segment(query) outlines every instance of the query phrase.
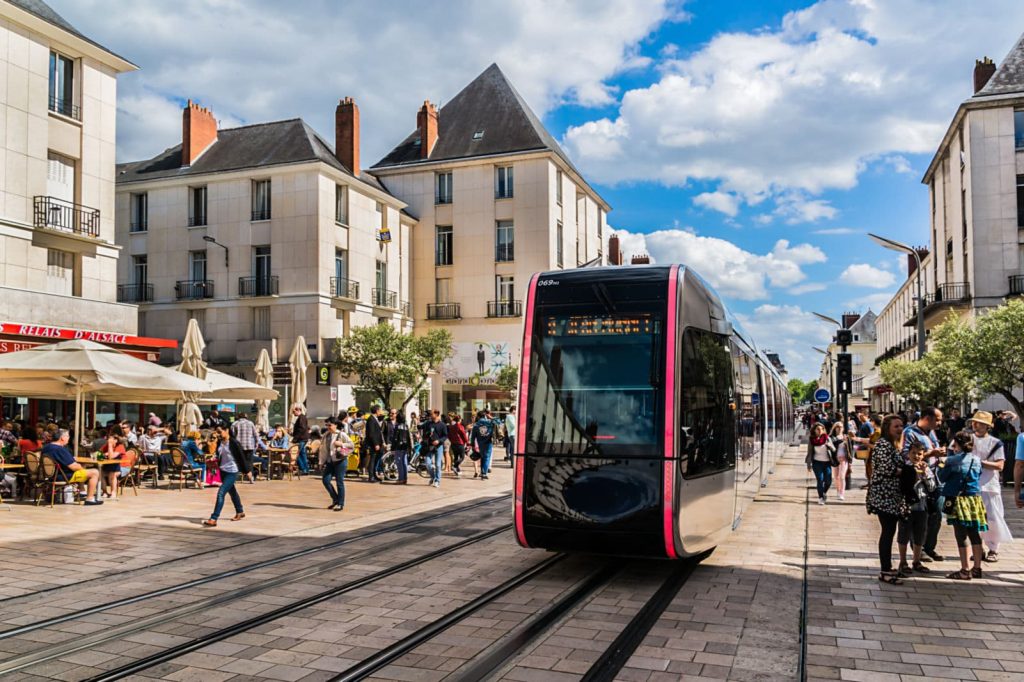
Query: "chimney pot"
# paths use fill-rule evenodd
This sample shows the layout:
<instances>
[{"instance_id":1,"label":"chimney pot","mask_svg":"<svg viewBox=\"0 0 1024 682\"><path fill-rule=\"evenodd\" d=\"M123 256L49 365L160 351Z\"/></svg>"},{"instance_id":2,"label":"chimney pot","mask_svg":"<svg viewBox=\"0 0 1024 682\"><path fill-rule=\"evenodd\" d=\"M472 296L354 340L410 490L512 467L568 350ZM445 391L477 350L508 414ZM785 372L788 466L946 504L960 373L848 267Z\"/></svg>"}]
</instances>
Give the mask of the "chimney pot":
<instances>
[{"instance_id":1,"label":"chimney pot","mask_svg":"<svg viewBox=\"0 0 1024 682\"><path fill-rule=\"evenodd\" d=\"M650 259L649 255L645 254L640 254L636 255L633 255L631 259L631 264L633 265L650 264Z\"/></svg>"},{"instance_id":2,"label":"chimney pot","mask_svg":"<svg viewBox=\"0 0 1024 682\"><path fill-rule=\"evenodd\" d=\"M435 107L429 100L425 100L417 115L417 126L420 136L420 158L428 158L438 138L438 113Z\"/></svg>"},{"instance_id":3,"label":"chimney pot","mask_svg":"<svg viewBox=\"0 0 1024 682\"><path fill-rule=\"evenodd\" d=\"M976 94L985 86L996 71L996 66L992 60L986 56L981 60L976 60L973 74L974 94Z\"/></svg>"},{"instance_id":4,"label":"chimney pot","mask_svg":"<svg viewBox=\"0 0 1024 682\"><path fill-rule=\"evenodd\" d=\"M354 176L358 177L360 172L360 129L359 110L352 97L347 96L340 100L336 108L336 125L335 154L340 163L351 172Z\"/></svg>"},{"instance_id":5,"label":"chimney pot","mask_svg":"<svg viewBox=\"0 0 1024 682\"><path fill-rule=\"evenodd\" d=\"M217 140L217 123L211 111L207 108L201 107L190 99L183 111L182 156L182 166L189 166Z\"/></svg>"}]
</instances>

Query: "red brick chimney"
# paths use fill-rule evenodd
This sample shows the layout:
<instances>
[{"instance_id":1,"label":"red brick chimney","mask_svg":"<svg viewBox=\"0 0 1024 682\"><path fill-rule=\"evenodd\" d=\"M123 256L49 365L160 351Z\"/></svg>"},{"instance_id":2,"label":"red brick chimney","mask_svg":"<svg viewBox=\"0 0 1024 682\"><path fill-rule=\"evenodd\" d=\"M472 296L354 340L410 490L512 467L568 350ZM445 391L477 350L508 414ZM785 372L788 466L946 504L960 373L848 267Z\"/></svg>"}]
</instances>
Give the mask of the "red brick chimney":
<instances>
[{"instance_id":1,"label":"red brick chimney","mask_svg":"<svg viewBox=\"0 0 1024 682\"><path fill-rule=\"evenodd\" d=\"M634 265L646 264L650 264L650 259L649 255L645 254L641 254L637 255L633 255L631 259L631 264Z\"/></svg>"},{"instance_id":2,"label":"red brick chimney","mask_svg":"<svg viewBox=\"0 0 1024 682\"><path fill-rule=\"evenodd\" d=\"M346 97L337 104L335 120L335 153L336 157L353 175L358 176L360 172L360 133L359 110L352 97Z\"/></svg>"},{"instance_id":3,"label":"red brick chimney","mask_svg":"<svg viewBox=\"0 0 1024 682\"><path fill-rule=\"evenodd\" d=\"M182 166L189 166L217 140L217 123L211 111L207 108L201 107L189 99L183 111L182 160Z\"/></svg>"},{"instance_id":4,"label":"red brick chimney","mask_svg":"<svg viewBox=\"0 0 1024 682\"><path fill-rule=\"evenodd\" d=\"M609 238L608 243L608 265L622 265L623 261L622 253L620 247L620 241L617 235L612 234Z\"/></svg>"},{"instance_id":5,"label":"red brick chimney","mask_svg":"<svg viewBox=\"0 0 1024 682\"><path fill-rule=\"evenodd\" d=\"M974 94L978 93L988 82L996 70L996 66L992 60L986 56L981 60L976 60L973 74Z\"/></svg>"},{"instance_id":6,"label":"red brick chimney","mask_svg":"<svg viewBox=\"0 0 1024 682\"><path fill-rule=\"evenodd\" d=\"M426 100L417 115L417 128L420 134L420 158L428 158L438 138L438 112L433 104Z\"/></svg>"},{"instance_id":7,"label":"red brick chimney","mask_svg":"<svg viewBox=\"0 0 1024 682\"><path fill-rule=\"evenodd\" d=\"M908 273L907 278L913 277L916 271L917 265L916 260L912 254L907 254L907 260L908 266L907 271ZM919 259L923 261L929 253L929 249L921 247L916 248Z\"/></svg>"},{"instance_id":8,"label":"red brick chimney","mask_svg":"<svg viewBox=\"0 0 1024 682\"><path fill-rule=\"evenodd\" d=\"M842 327L845 329L849 329L859 320L861 316L859 313L851 312L847 312L842 315Z\"/></svg>"}]
</instances>

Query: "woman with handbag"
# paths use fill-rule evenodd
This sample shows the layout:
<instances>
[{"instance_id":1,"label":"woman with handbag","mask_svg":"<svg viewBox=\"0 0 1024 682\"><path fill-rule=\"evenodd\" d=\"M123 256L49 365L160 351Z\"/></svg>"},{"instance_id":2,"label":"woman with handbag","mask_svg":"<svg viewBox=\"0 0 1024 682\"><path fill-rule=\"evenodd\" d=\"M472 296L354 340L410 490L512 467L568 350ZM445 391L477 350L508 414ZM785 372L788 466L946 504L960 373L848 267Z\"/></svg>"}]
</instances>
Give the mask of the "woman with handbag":
<instances>
[{"instance_id":1,"label":"woman with handbag","mask_svg":"<svg viewBox=\"0 0 1024 682\"><path fill-rule=\"evenodd\" d=\"M982 577L981 564L984 554L980 532L988 530L986 511L980 493L981 461L973 452L973 436L965 432L956 433L951 443L951 453L940 466L938 474L939 481L943 483L944 507L947 523L953 527L961 563L961 569L948 574L947 578L964 581ZM967 543L971 545L973 557L973 568L968 568Z\"/></svg>"},{"instance_id":2,"label":"woman with handbag","mask_svg":"<svg viewBox=\"0 0 1024 682\"><path fill-rule=\"evenodd\" d=\"M221 484L218 491L214 510L209 519L203 520L203 525L209 527L216 527L219 516L223 508L226 495L230 496L236 512L235 516L230 520L238 521L246 517L236 484L238 478L249 473L249 465L240 444L231 434L229 428L226 424L218 425L216 430L218 438L215 452L217 457L221 480Z\"/></svg>"},{"instance_id":3,"label":"woman with handbag","mask_svg":"<svg viewBox=\"0 0 1024 682\"><path fill-rule=\"evenodd\" d=\"M880 525L880 534L878 542L878 550L880 565L879 581L894 585L902 585L903 581L898 573L892 569L892 544L900 519L909 516L910 511L901 487L900 481L904 461L898 446L903 430L904 422L899 415L887 415L882 422L881 435L871 452L872 474L866 499L867 513L877 515Z\"/></svg>"},{"instance_id":4,"label":"woman with handbag","mask_svg":"<svg viewBox=\"0 0 1024 682\"><path fill-rule=\"evenodd\" d=\"M827 493L831 486L832 480L831 470L833 466L838 466L835 447L830 440L823 425L819 423L813 427L808 443L808 447L805 461L809 473L813 472L815 477L818 496L818 505L825 505Z\"/></svg>"},{"instance_id":5,"label":"woman with handbag","mask_svg":"<svg viewBox=\"0 0 1024 682\"><path fill-rule=\"evenodd\" d=\"M841 424L837 423L833 427L830 436L830 441L835 451L835 463L832 478L835 483L838 501L845 501L845 496L847 477L851 465L852 455L852 444L848 435L844 433Z\"/></svg>"},{"instance_id":6,"label":"woman with handbag","mask_svg":"<svg viewBox=\"0 0 1024 682\"><path fill-rule=\"evenodd\" d=\"M331 502L327 508L334 511L343 511L345 503L345 488L344 481L348 463L348 457L355 449L354 443L346 434L338 429L337 422L333 420L328 423L327 430L318 453L323 485L331 497Z\"/></svg>"}]
</instances>

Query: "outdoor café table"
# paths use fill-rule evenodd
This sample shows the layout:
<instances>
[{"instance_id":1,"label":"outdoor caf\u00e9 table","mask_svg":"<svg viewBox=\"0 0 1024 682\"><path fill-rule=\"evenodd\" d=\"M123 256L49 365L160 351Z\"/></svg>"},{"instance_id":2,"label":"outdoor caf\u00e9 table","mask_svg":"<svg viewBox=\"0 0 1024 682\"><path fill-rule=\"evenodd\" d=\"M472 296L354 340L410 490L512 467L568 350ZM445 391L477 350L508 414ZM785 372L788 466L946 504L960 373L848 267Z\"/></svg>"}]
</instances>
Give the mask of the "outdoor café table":
<instances>
[{"instance_id":1,"label":"outdoor caf\u00e9 table","mask_svg":"<svg viewBox=\"0 0 1024 682\"><path fill-rule=\"evenodd\" d=\"M277 456L276 463L277 463L283 466L284 454L289 452L290 448L286 448L268 447L267 481L271 480L271 475L272 467L275 462L275 455ZM281 478L284 480L284 474L282 470Z\"/></svg>"},{"instance_id":2,"label":"outdoor caf\u00e9 table","mask_svg":"<svg viewBox=\"0 0 1024 682\"><path fill-rule=\"evenodd\" d=\"M10 470L19 471L24 469L24 464L15 464L3 462L0 462L0 472ZM0 492L0 507L2 507L9 511L11 510L11 506L3 501L2 492Z\"/></svg>"}]
</instances>

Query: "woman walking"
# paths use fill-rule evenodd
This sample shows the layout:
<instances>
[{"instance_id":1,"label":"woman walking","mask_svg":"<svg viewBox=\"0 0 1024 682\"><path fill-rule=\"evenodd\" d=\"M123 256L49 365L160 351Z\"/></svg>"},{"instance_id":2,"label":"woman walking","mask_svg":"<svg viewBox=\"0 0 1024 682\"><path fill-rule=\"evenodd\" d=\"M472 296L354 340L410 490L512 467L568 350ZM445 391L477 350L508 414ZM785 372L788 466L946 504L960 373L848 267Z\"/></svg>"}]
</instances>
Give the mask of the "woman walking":
<instances>
[{"instance_id":1,"label":"woman walking","mask_svg":"<svg viewBox=\"0 0 1024 682\"><path fill-rule=\"evenodd\" d=\"M903 420L897 415L888 415L882 420L881 435L871 452L872 474L866 500L868 513L877 515L880 525L880 534L878 542L878 551L880 563L879 581L894 585L899 585L904 582L892 568L892 544L900 519L909 516L909 507L901 489L900 483L903 461L898 445L904 426Z\"/></svg>"},{"instance_id":2,"label":"woman walking","mask_svg":"<svg viewBox=\"0 0 1024 682\"><path fill-rule=\"evenodd\" d=\"M982 577L981 564L984 552L980 533L988 529L985 507L980 496L980 479L982 468L980 459L973 454L973 437L966 432L956 433L951 443L952 453L939 468L938 478L943 485L944 509L948 524L953 526L961 564L960 570L948 574L947 578L964 581ZM973 558L973 568L968 567L967 546L969 541L972 548Z\"/></svg>"},{"instance_id":3,"label":"woman walking","mask_svg":"<svg viewBox=\"0 0 1024 682\"><path fill-rule=\"evenodd\" d=\"M203 525L209 527L215 527L224 505L225 496L230 495L236 513L231 521L238 521L246 517L236 485L238 477L249 473L247 460L238 441L231 436L229 427L223 424L216 427L217 436L216 455L218 463L221 481L218 491L214 510L209 519L203 521Z\"/></svg>"},{"instance_id":4,"label":"woman walking","mask_svg":"<svg viewBox=\"0 0 1024 682\"><path fill-rule=\"evenodd\" d=\"M834 461L838 463L833 467L832 478L835 483L838 500L844 501L847 487L847 475L851 466L852 454L852 444L849 436L843 432L842 425L837 423L833 427L829 439L835 452Z\"/></svg>"},{"instance_id":5,"label":"woman walking","mask_svg":"<svg viewBox=\"0 0 1024 682\"><path fill-rule=\"evenodd\" d=\"M989 549L983 561L994 563L998 561L998 553L1001 543L1013 542L1012 534L1004 519L1004 508L1001 492L1001 475L1006 462L1004 442L989 433L993 426L993 417L991 413L979 410L968 421L974 432L973 454L980 460L982 469L980 477L980 494L985 508L989 529L980 535Z\"/></svg>"},{"instance_id":6,"label":"woman walking","mask_svg":"<svg viewBox=\"0 0 1024 682\"><path fill-rule=\"evenodd\" d=\"M461 465L465 457L468 440L468 436L460 415L454 414L451 419L451 423L448 426L448 439L451 444L450 448L452 468L457 478L461 475Z\"/></svg>"},{"instance_id":7,"label":"woman walking","mask_svg":"<svg viewBox=\"0 0 1024 682\"><path fill-rule=\"evenodd\" d=\"M818 422L813 428L808 443L808 448L805 460L808 472L813 472L815 477L818 496L818 505L825 505L827 493L831 486L832 480L831 471L833 464L839 465L835 458L835 449L827 435L824 426ZM836 425L841 429L843 425Z\"/></svg>"}]
</instances>

